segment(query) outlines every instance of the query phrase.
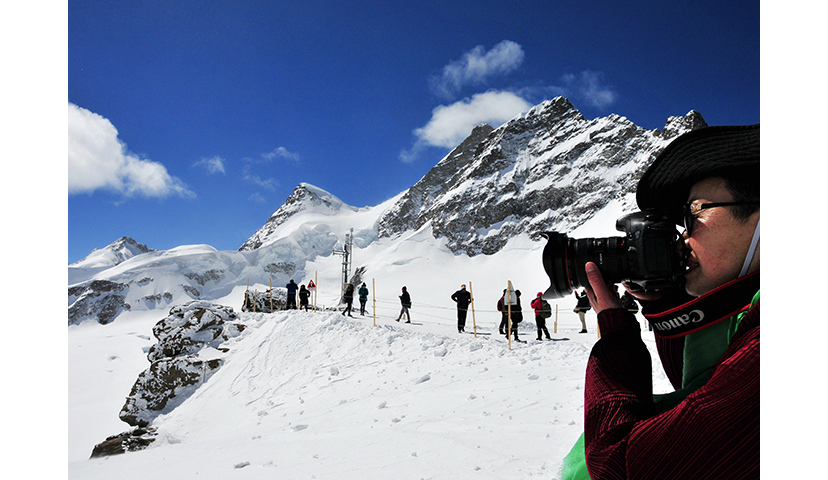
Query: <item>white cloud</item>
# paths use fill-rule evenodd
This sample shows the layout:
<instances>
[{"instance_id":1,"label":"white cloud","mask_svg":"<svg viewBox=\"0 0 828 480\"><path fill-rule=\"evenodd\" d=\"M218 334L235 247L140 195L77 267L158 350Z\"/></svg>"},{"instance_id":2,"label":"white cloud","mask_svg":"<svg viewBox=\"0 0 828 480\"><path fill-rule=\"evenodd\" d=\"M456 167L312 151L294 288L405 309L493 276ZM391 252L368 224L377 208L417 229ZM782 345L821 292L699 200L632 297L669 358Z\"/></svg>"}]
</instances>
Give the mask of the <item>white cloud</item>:
<instances>
[{"instance_id":1,"label":"white cloud","mask_svg":"<svg viewBox=\"0 0 828 480\"><path fill-rule=\"evenodd\" d=\"M127 150L126 146L118 137L118 131L108 119L69 102L68 107L68 194L90 193L101 188L128 196L165 197L173 195L190 198L195 196L181 180L169 174L167 170L162 164L146 159L142 159Z\"/></svg>"},{"instance_id":2,"label":"white cloud","mask_svg":"<svg viewBox=\"0 0 828 480\"><path fill-rule=\"evenodd\" d=\"M215 156L210 158L203 158L197 162L196 161L192 166L203 167L206 169L208 173L212 174L217 173L225 174L225 160L219 156Z\"/></svg>"},{"instance_id":3,"label":"white cloud","mask_svg":"<svg viewBox=\"0 0 828 480\"><path fill-rule=\"evenodd\" d=\"M300 156L297 154L289 151L283 147L279 147L272 151L261 156L267 160L274 160L278 158L284 158L296 162L300 161Z\"/></svg>"},{"instance_id":4,"label":"white cloud","mask_svg":"<svg viewBox=\"0 0 828 480\"><path fill-rule=\"evenodd\" d=\"M617 100L617 95L610 87L601 84L603 74L587 70L580 73L580 75L569 74L564 76L563 80L566 85L568 90L571 91L570 96L576 97L589 103L594 107L603 109L613 104Z\"/></svg>"},{"instance_id":5,"label":"white cloud","mask_svg":"<svg viewBox=\"0 0 828 480\"><path fill-rule=\"evenodd\" d=\"M477 46L464 54L460 60L453 61L444 67L441 75L431 78L430 85L434 93L445 98L451 98L465 86L470 85L483 85L492 76L508 73L518 68L523 62L525 55L520 45L512 41L504 40L493 47L490 51L486 52L483 46Z\"/></svg>"},{"instance_id":6,"label":"white cloud","mask_svg":"<svg viewBox=\"0 0 828 480\"><path fill-rule=\"evenodd\" d=\"M301 160L298 154L289 151L283 147L279 147L270 152L261 154L259 158L244 157L246 163L243 168L242 176L243 180L265 189L273 191L280 186L280 182L276 179L271 177L263 177L258 174L267 170L266 165L270 162L282 158L297 163ZM251 197L250 201L258 201L260 199Z\"/></svg>"},{"instance_id":7,"label":"white cloud","mask_svg":"<svg viewBox=\"0 0 828 480\"><path fill-rule=\"evenodd\" d=\"M262 178L254 171L254 163L249 163L244 166L242 176L243 180L263 188L270 190L275 190L280 184L275 178Z\"/></svg>"},{"instance_id":8,"label":"white cloud","mask_svg":"<svg viewBox=\"0 0 828 480\"><path fill-rule=\"evenodd\" d=\"M474 127L486 122L496 128L517 115L528 110L532 105L521 97L509 92L497 91L488 91L446 106L439 106L432 111L432 117L426 125L413 131L417 139L413 149L400 153L400 159L406 162L413 161L422 149L429 146L453 148L460 144L471 132Z\"/></svg>"},{"instance_id":9,"label":"white cloud","mask_svg":"<svg viewBox=\"0 0 828 480\"><path fill-rule=\"evenodd\" d=\"M257 203L266 203L266 199L260 194L256 192L249 197L249 201Z\"/></svg>"}]
</instances>

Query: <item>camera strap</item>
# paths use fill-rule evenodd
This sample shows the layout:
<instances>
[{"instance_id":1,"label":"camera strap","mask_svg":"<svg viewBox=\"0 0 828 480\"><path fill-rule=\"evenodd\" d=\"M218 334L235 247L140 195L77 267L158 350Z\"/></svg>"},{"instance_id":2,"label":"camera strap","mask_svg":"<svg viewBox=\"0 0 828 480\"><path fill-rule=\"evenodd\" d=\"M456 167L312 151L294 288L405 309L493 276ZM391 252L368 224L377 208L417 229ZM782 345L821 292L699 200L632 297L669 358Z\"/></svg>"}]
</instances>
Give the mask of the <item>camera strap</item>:
<instances>
[{"instance_id":1,"label":"camera strap","mask_svg":"<svg viewBox=\"0 0 828 480\"><path fill-rule=\"evenodd\" d=\"M759 271L738 278L719 287L684 304L660 313L644 315L651 324L654 330L661 338L674 338L684 336L718 323L749 308L753 297L760 286L759 278Z\"/></svg>"}]
</instances>

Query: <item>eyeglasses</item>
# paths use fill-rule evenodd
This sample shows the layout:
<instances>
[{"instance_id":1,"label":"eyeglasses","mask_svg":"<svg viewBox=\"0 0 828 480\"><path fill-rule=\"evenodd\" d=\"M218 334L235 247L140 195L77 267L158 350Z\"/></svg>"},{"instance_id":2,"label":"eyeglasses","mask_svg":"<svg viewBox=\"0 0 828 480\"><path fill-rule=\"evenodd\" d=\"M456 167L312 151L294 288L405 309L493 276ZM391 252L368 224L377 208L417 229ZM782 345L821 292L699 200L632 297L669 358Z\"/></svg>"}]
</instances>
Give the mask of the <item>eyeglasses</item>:
<instances>
[{"instance_id":1,"label":"eyeglasses","mask_svg":"<svg viewBox=\"0 0 828 480\"><path fill-rule=\"evenodd\" d=\"M692 202L688 202L683 205L683 220L685 229L688 236L692 235L692 231L697 218L695 215L701 210L719 207L728 206L755 205L759 205L759 202L752 201L750 202L725 202L713 203L695 204Z\"/></svg>"}]
</instances>

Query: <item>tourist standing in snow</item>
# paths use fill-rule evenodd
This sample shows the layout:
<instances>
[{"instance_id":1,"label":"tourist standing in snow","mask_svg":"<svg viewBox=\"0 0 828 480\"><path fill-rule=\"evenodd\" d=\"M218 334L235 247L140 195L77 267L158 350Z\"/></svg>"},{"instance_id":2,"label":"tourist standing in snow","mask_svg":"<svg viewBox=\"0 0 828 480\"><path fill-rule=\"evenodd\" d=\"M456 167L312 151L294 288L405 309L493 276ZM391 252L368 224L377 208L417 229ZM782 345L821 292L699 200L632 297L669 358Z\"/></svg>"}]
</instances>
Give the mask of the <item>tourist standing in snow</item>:
<instances>
[{"instance_id":1,"label":"tourist standing in snow","mask_svg":"<svg viewBox=\"0 0 828 480\"><path fill-rule=\"evenodd\" d=\"M595 263L586 263L589 299L597 312L601 338L593 347L587 367L585 389L585 460L591 478L759 479L759 343L760 339L759 316L759 191L760 139L758 126L705 127L684 134L665 148L642 176L636 191L639 209L658 209L684 225L683 243L689 253L684 286L661 294L637 294L644 314L654 325L657 349L666 373L677 392L653 396L650 357L634 315L623 309L615 292L605 282ZM695 322L674 321L684 315L694 316ZM703 319L696 313L704 307Z\"/></svg>"},{"instance_id":2,"label":"tourist standing in snow","mask_svg":"<svg viewBox=\"0 0 828 480\"><path fill-rule=\"evenodd\" d=\"M365 315L365 309L369 292L365 283L363 282L358 292L360 304L360 315Z\"/></svg>"},{"instance_id":3,"label":"tourist standing in snow","mask_svg":"<svg viewBox=\"0 0 828 480\"><path fill-rule=\"evenodd\" d=\"M286 286L287 294L286 309L296 309L296 293L298 289L298 285L297 285L292 278Z\"/></svg>"},{"instance_id":4,"label":"tourist standing in snow","mask_svg":"<svg viewBox=\"0 0 828 480\"><path fill-rule=\"evenodd\" d=\"M515 341L521 342L518 336L518 324L522 322L523 318L521 305L520 300L521 293L520 290L515 290L512 299L513 304L511 306L511 330Z\"/></svg>"},{"instance_id":5,"label":"tourist standing in snow","mask_svg":"<svg viewBox=\"0 0 828 480\"><path fill-rule=\"evenodd\" d=\"M400 314L396 320L398 323L404 314L407 320L405 323L410 323L410 314L409 310L412 306L411 299L406 287L404 285L402 288L402 293L399 297L401 301L402 308Z\"/></svg>"},{"instance_id":6,"label":"tourist standing in snow","mask_svg":"<svg viewBox=\"0 0 828 480\"><path fill-rule=\"evenodd\" d=\"M304 284L300 286L298 293L300 301L299 307L300 311L303 307L307 312L309 309L309 301L310 291L306 288Z\"/></svg>"},{"instance_id":7,"label":"tourist standing in snow","mask_svg":"<svg viewBox=\"0 0 828 480\"><path fill-rule=\"evenodd\" d=\"M471 302L471 294L466 290L465 285L461 285L461 289L455 292L451 295L451 299L457 304L457 315L458 321L457 325L459 333L463 333L464 329L469 305Z\"/></svg>"},{"instance_id":8,"label":"tourist standing in snow","mask_svg":"<svg viewBox=\"0 0 828 480\"><path fill-rule=\"evenodd\" d=\"M504 288L503 295L498 302L497 307L502 316L499 332L509 338L509 333L505 331L507 330L509 323L511 323L511 331L516 341L520 341L518 337L518 324L523 320L520 302L521 291L515 290L508 292ZM509 313L511 310L511 322L509 320Z\"/></svg>"},{"instance_id":9,"label":"tourist standing in snow","mask_svg":"<svg viewBox=\"0 0 828 480\"><path fill-rule=\"evenodd\" d=\"M342 314L343 316L347 314L347 316L354 317L351 313L352 309L352 305L354 298L354 288L353 284L348 284L345 291L343 295L343 299L346 305L346 307Z\"/></svg>"},{"instance_id":10,"label":"tourist standing in snow","mask_svg":"<svg viewBox=\"0 0 828 480\"><path fill-rule=\"evenodd\" d=\"M588 333L585 320L585 316L586 312L590 310L591 306L587 295L586 290L582 290L580 296L576 290L575 295L578 303L573 311L579 315L580 321L582 325L582 330L578 333Z\"/></svg>"},{"instance_id":11,"label":"tourist standing in snow","mask_svg":"<svg viewBox=\"0 0 828 480\"><path fill-rule=\"evenodd\" d=\"M505 305L506 289L503 289L503 294L500 298L497 303L497 309L501 314L501 322L499 326L499 333L502 335L506 335L506 330L508 327L508 307Z\"/></svg>"},{"instance_id":12,"label":"tourist standing in snow","mask_svg":"<svg viewBox=\"0 0 828 480\"><path fill-rule=\"evenodd\" d=\"M530 304L534 311L538 334L538 340L541 341L544 333L547 339L551 339L551 337L546 326L546 318L551 315L551 308L548 304L542 297L543 293L538 291L537 297Z\"/></svg>"}]
</instances>

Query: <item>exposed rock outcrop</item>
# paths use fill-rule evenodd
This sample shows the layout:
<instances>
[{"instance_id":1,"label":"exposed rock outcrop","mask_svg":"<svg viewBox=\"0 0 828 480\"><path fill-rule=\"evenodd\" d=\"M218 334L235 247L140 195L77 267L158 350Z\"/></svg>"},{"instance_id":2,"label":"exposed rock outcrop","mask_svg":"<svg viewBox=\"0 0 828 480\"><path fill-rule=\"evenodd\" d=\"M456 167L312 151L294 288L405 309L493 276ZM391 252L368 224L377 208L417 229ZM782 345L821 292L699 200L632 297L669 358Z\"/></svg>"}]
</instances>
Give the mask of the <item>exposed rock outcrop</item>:
<instances>
[{"instance_id":1,"label":"exposed rock outcrop","mask_svg":"<svg viewBox=\"0 0 828 480\"><path fill-rule=\"evenodd\" d=\"M123 311L131 309L131 305L125 301L127 292L129 288L127 284L104 280L95 280L68 288L69 305L68 314L68 325L77 324L87 318L95 318L99 324L108 324Z\"/></svg>"},{"instance_id":2,"label":"exposed rock outcrop","mask_svg":"<svg viewBox=\"0 0 828 480\"><path fill-rule=\"evenodd\" d=\"M104 441L94 447L90 458L102 457L143 450L155 440L158 432L152 427L139 427L128 431L115 435L109 437Z\"/></svg>"},{"instance_id":3,"label":"exposed rock outcrop","mask_svg":"<svg viewBox=\"0 0 828 480\"><path fill-rule=\"evenodd\" d=\"M173 307L168 316L157 323L153 329L153 334L159 341L150 348L147 356L151 366L139 375L119 415L121 420L132 426L146 427L159 415L167 412L179 405L223 365L223 353L228 350L220 344L231 338L238 336L244 329L244 325L236 321L237 317L232 308L203 301L194 301L185 305Z\"/></svg>"}]
</instances>

